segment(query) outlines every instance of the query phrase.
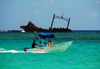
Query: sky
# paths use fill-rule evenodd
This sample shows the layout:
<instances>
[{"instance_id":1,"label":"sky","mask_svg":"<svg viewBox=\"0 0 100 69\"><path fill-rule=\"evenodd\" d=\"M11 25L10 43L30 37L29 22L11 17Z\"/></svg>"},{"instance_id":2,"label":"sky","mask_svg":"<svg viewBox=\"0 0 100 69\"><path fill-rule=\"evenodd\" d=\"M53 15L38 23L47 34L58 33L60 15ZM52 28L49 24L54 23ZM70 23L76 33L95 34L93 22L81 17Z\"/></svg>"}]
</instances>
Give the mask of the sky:
<instances>
[{"instance_id":1,"label":"sky","mask_svg":"<svg viewBox=\"0 0 100 69\"><path fill-rule=\"evenodd\" d=\"M63 13L63 17L65 18L69 18L69 17L71 18L69 26L69 29L74 30L100 30L100 0L0 0L0 30L21 30L20 26L27 25L29 21L30 21L36 25L38 27L44 28L45 29L49 29L49 28L51 25L52 19L54 14L58 16L62 16L62 12ZM56 19L54 20L53 29L54 27L56 28L60 27L65 28L67 27L67 24L68 22L61 19Z\"/></svg>"}]
</instances>

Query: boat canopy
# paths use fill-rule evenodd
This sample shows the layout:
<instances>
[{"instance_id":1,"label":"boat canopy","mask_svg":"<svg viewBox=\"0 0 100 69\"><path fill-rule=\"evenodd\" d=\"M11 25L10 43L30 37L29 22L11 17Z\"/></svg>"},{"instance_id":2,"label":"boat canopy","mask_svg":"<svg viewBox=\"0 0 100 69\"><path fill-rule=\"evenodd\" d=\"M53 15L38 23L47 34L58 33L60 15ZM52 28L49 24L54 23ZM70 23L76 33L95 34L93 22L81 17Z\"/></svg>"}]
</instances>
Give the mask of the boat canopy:
<instances>
[{"instance_id":1,"label":"boat canopy","mask_svg":"<svg viewBox=\"0 0 100 69\"><path fill-rule=\"evenodd\" d=\"M44 39L45 38L54 38L56 36L54 34L50 34L39 33L37 34L40 38Z\"/></svg>"}]
</instances>

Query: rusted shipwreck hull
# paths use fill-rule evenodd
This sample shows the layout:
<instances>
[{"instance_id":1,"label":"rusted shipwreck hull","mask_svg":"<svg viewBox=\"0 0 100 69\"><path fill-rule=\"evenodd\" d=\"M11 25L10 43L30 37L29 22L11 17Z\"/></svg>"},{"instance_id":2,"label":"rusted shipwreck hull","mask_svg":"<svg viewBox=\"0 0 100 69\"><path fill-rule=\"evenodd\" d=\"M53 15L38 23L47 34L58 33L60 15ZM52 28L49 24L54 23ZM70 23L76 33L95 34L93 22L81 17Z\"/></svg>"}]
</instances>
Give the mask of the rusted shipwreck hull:
<instances>
[{"instance_id":1,"label":"rusted shipwreck hull","mask_svg":"<svg viewBox=\"0 0 100 69\"><path fill-rule=\"evenodd\" d=\"M70 20L70 18L68 19L63 18L63 14L62 17L57 16L56 17L54 13L52 21L51 26L49 29L45 29L37 27L37 26L30 21L27 25L24 26L20 26L20 28L24 30L26 32L72 32L72 30L68 29L69 24ZM53 24L55 18L60 18L65 20L68 21L67 28L52 28Z\"/></svg>"}]
</instances>

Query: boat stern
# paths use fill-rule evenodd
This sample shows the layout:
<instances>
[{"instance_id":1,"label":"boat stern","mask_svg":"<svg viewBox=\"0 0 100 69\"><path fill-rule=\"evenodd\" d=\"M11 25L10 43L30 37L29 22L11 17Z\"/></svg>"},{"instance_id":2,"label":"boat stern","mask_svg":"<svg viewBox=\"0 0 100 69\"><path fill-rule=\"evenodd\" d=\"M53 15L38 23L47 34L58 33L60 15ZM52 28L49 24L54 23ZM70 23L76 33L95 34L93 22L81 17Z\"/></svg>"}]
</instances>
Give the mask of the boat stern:
<instances>
[{"instance_id":1,"label":"boat stern","mask_svg":"<svg viewBox=\"0 0 100 69\"><path fill-rule=\"evenodd\" d=\"M25 50L30 48L26 47L24 49L25 53L27 50Z\"/></svg>"}]
</instances>

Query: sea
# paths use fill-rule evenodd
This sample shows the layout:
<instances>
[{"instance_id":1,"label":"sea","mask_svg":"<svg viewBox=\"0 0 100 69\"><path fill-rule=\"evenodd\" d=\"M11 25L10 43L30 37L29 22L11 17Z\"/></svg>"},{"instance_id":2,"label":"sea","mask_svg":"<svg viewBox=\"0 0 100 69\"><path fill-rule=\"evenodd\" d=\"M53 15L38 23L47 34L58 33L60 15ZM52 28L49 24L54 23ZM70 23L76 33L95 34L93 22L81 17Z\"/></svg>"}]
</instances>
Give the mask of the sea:
<instances>
[{"instance_id":1,"label":"sea","mask_svg":"<svg viewBox=\"0 0 100 69\"><path fill-rule=\"evenodd\" d=\"M45 34L53 34L55 35L55 39L51 41L54 42L56 44L62 43L64 42L73 41L72 45L67 48L66 51L59 53L61 52L56 53L40 52L24 52L24 48L27 47L31 48L32 47L32 43L34 39L36 39L36 35L37 33L19 32L6 31L2 30L0 32L0 69L100 69L100 30L73 30L73 32L66 33L64 32L48 33L48 32ZM39 42L37 39L36 42L36 43L40 43Z\"/></svg>"}]
</instances>

